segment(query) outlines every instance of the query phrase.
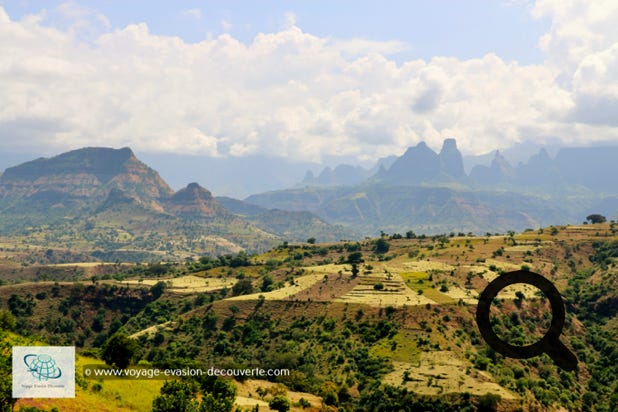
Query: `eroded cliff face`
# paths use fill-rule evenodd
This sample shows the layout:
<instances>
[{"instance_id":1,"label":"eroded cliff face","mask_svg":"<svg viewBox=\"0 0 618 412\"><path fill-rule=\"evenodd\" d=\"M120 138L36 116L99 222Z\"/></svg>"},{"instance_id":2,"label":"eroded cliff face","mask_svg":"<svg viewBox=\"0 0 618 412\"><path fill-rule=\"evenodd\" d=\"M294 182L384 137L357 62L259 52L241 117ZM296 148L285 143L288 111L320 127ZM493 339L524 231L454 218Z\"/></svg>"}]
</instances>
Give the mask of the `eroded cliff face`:
<instances>
[{"instance_id":1,"label":"eroded cliff face","mask_svg":"<svg viewBox=\"0 0 618 412\"><path fill-rule=\"evenodd\" d=\"M167 210L174 215L202 217L212 217L225 215L227 213L217 202L210 192L196 183L190 183L187 187L180 190L176 193L166 202Z\"/></svg>"},{"instance_id":2,"label":"eroded cliff face","mask_svg":"<svg viewBox=\"0 0 618 412\"><path fill-rule=\"evenodd\" d=\"M129 148L116 149L104 148L85 148L65 153L51 158L40 158L6 170L0 178L0 197L13 199L28 198L35 198L40 202L61 206L66 206L77 201L93 201L106 199L113 189L119 190L142 203L155 206L160 200L171 196L174 192L160 177L157 172L138 160Z\"/></svg>"}]
</instances>

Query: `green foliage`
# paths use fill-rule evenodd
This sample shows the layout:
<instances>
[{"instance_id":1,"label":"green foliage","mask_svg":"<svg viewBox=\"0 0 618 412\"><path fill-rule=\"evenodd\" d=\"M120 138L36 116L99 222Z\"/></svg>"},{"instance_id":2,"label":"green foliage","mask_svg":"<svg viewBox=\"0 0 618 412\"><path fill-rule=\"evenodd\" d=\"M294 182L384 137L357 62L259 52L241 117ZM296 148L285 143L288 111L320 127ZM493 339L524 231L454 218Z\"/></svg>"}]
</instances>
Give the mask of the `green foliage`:
<instances>
[{"instance_id":1,"label":"green foliage","mask_svg":"<svg viewBox=\"0 0 618 412\"><path fill-rule=\"evenodd\" d=\"M357 251L350 253L347 258L347 263L354 264L362 263L363 261L363 257L362 252L358 251Z\"/></svg>"},{"instance_id":2,"label":"green foliage","mask_svg":"<svg viewBox=\"0 0 618 412\"><path fill-rule=\"evenodd\" d=\"M242 295L251 294L253 291L253 286L251 280L246 278L238 281L232 288L232 292L233 296L238 296Z\"/></svg>"},{"instance_id":3,"label":"green foliage","mask_svg":"<svg viewBox=\"0 0 618 412\"><path fill-rule=\"evenodd\" d=\"M270 400L269 404L269 408L276 411L281 412L285 412L289 411L290 407L290 402L285 396L281 395L276 395Z\"/></svg>"},{"instance_id":4,"label":"green foliage","mask_svg":"<svg viewBox=\"0 0 618 412\"><path fill-rule=\"evenodd\" d=\"M496 411L501 398L499 395L490 393L486 393L488 394L483 395L479 398L478 409L476 409L480 412L489 412Z\"/></svg>"},{"instance_id":5,"label":"green foliage","mask_svg":"<svg viewBox=\"0 0 618 412\"><path fill-rule=\"evenodd\" d=\"M602 215L598 214L591 214L586 217L586 220L593 224L599 223L603 223L607 221L606 217Z\"/></svg>"},{"instance_id":6,"label":"green foliage","mask_svg":"<svg viewBox=\"0 0 618 412\"><path fill-rule=\"evenodd\" d=\"M15 329L15 325L16 323L15 319L11 313L7 311L1 310L0 313L0 330L12 331Z\"/></svg>"},{"instance_id":7,"label":"green foliage","mask_svg":"<svg viewBox=\"0 0 618 412\"><path fill-rule=\"evenodd\" d=\"M274 281L272 277L269 275L265 275L262 280L262 284L260 288L261 292L268 292L272 290Z\"/></svg>"},{"instance_id":8,"label":"green foliage","mask_svg":"<svg viewBox=\"0 0 618 412\"><path fill-rule=\"evenodd\" d=\"M150 291L152 295L154 300L158 299L163 293L166 287L166 283L162 281L159 281L153 285L150 289Z\"/></svg>"},{"instance_id":9,"label":"green foliage","mask_svg":"<svg viewBox=\"0 0 618 412\"><path fill-rule=\"evenodd\" d=\"M218 377L214 377L206 376L200 382L200 387L203 393L202 401L199 410L201 412L228 412L232 410L236 395L236 388L233 383Z\"/></svg>"},{"instance_id":10,"label":"green foliage","mask_svg":"<svg viewBox=\"0 0 618 412\"><path fill-rule=\"evenodd\" d=\"M0 412L9 412L13 410L13 407L17 400L12 397L12 347L11 343L7 338L5 333L0 331Z\"/></svg>"},{"instance_id":11,"label":"green foliage","mask_svg":"<svg viewBox=\"0 0 618 412\"><path fill-rule=\"evenodd\" d=\"M390 248L390 245L388 241L382 238L379 238L375 243L374 248L374 252L378 254L384 254L388 252Z\"/></svg>"},{"instance_id":12,"label":"green foliage","mask_svg":"<svg viewBox=\"0 0 618 412\"><path fill-rule=\"evenodd\" d=\"M173 381L168 381L160 388L160 395L153 400L152 412L198 412L198 403L194 398L197 391L196 385L185 381L181 381L171 380Z\"/></svg>"},{"instance_id":13,"label":"green foliage","mask_svg":"<svg viewBox=\"0 0 618 412\"><path fill-rule=\"evenodd\" d=\"M117 332L108 339L104 344L102 348L101 357L108 365L112 365L123 369L128 367L137 354L138 348L137 342L122 332Z\"/></svg>"},{"instance_id":14,"label":"green foliage","mask_svg":"<svg viewBox=\"0 0 618 412\"><path fill-rule=\"evenodd\" d=\"M8 300L8 307L12 314L18 317L25 316L30 316L33 314L33 310L36 304L33 299L33 298L29 293L25 299L16 294L12 294Z\"/></svg>"},{"instance_id":15,"label":"green foliage","mask_svg":"<svg viewBox=\"0 0 618 412\"><path fill-rule=\"evenodd\" d=\"M421 396L402 388L388 385L381 387L372 388L364 393L359 402L363 409L361 410L386 412L389 411L396 411L413 412L417 411L434 412L454 411L467 412L474 412L476 409L469 395L467 394L437 397Z\"/></svg>"},{"instance_id":16,"label":"green foliage","mask_svg":"<svg viewBox=\"0 0 618 412\"><path fill-rule=\"evenodd\" d=\"M612 240L614 241L602 242L593 242L592 246L594 251L592 255L588 258L592 262L599 263L603 269L604 268L614 262L617 257L618 259L618 240Z\"/></svg>"}]
</instances>

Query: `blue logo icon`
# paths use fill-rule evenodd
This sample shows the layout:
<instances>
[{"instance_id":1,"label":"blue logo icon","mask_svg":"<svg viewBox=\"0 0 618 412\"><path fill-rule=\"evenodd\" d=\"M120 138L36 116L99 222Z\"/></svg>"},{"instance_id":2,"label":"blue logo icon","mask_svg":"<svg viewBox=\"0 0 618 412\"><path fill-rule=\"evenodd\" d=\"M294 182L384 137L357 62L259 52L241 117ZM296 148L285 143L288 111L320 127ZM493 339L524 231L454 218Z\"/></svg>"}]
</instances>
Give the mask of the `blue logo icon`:
<instances>
[{"instance_id":1,"label":"blue logo icon","mask_svg":"<svg viewBox=\"0 0 618 412\"><path fill-rule=\"evenodd\" d=\"M55 361L50 355L44 354L28 354L24 356L23 360L31 374L40 381L46 381L50 379L58 379L61 377L62 373L61 369L57 366Z\"/></svg>"}]
</instances>

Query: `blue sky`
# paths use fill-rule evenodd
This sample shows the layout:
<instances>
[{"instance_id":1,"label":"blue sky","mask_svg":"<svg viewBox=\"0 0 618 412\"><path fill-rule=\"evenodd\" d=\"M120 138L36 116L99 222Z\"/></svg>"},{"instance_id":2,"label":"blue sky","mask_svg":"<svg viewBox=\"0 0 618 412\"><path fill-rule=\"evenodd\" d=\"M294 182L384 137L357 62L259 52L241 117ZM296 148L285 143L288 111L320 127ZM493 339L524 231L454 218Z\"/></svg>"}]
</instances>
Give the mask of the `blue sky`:
<instances>
[{"instance_id":1,"label":"blue sky","mask_svg":"<svg viewBox=\"0 0 618 412\"><path fill-rule=\"evenodd\" d=\"M583 145L618 142L618 4L615 0L407 1L163 1L0 1L0 150L6 152L52 154L85 146L129 146L140 152L193 154L214 157L277 156L293 161L319 162L338 158L366 163L380 157L399 153L423 140L437 151L445 138L454 137L464 154L480 154L526 142Z\"/></svg>"},{"instance_id":2,"label":"blue sky","mask_svg":"<svg viewBox=\"0 0 618 412\"><path fill-rule=\"evenodd\" d=\"M188 42L197 42L226 32L246 43L251 43L256 34L280 31L292 17L302 30L320 37L349 38L361 38L384 41L399 40L407 47L395 57L400 61L417 58L430 59L434 56L453 56L463 59L479 57L492 52L504 59L527 63L541 62L543 57L538 47L538 38L549 29L550 20L546 18L533 18L529 13L530 5L524 2L466 0L462 1L361 1L342 0L336 1L277 1L273 0L251 1L160 1L134 0L124 1L78 1L80 6L98 10L108 18L112 29L122 28L130 24L145 22L153 34L177 36ZM53 10L64 1L35 2L31 1L0 1L10 16L17 18L47 10L48 18L44 23L62 28L68 27L70 22Z\"/></svg>"}]
</instances>

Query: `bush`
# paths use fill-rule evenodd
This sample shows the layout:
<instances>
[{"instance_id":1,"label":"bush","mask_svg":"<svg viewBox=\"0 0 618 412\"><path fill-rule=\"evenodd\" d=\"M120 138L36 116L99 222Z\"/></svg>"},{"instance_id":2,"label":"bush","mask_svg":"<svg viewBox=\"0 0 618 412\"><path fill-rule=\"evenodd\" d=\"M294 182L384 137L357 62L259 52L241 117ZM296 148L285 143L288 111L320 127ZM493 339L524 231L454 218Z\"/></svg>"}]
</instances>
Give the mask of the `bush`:
<instances>
[{"instance_id":1,"label":"bush","mask_svg":"<svg viewBox=\"0 0 618 412\"><path fill-rule=\"evenodd\" d=\"M501 399L500 395L488 393L483 395L479 398L478 411L497 411L497 406Z\"/></svg>"},{"instance_id":2,"label":"bush","mask_svg":"<svg viewBox=\"0 0 618 412\"><path fill-rule=\"evenodd\" d=\"M138 348L137 342L122 332L117 332L108 339L103 345L101 357L108 365L112 365L123 369L128 367L136 355Z\"/></svg>"},{"instance_id":3,"label":"bush","mask_svg":"<svg viewBox=\"0 0 618 412\"><path fill-rule=\"evenodd\" d=\"M232 288L232 292L233 296L237 296L249 294L253 292L253 288L252 283L250 279L240 279Z\"/></svg>"},{"instance_id":4,"label":"bush","mask_svg":"<svg viewBox=\"0 0 618 412\"><path fill-rule=\"evenodd\" d=\"M13 331L15 327L15 319L11 313L7 311L0 311L0 330L4 330Z\"/></svg>"},{"instance_id":5,"label":"bush","mask_svg":"<svg viewBox=\"0 0 618 412\"><path fill-rule=\"evenodd\" d=\"M269 403L269 408L276 411L281 412L285 412L289 411L290 407L290 403L288 399L285 397L281 395L277 395L273 397Z\"/></svg>"},{"instance_id":6,"label":"bush","mask_svg":"<svg viewBox=\"0 0 618 412\"><path fill-rule=\"evenodd\" d=\"M381 238L376 241L374 248L374 252L378 254L383 254L388 252L390 248L390 245L385 239Z\"/></svg>"}]
</instances>

